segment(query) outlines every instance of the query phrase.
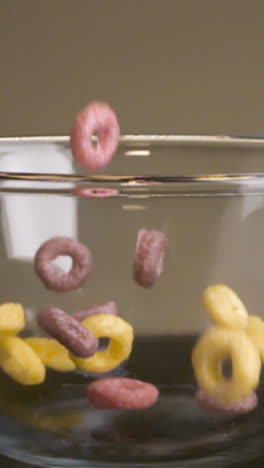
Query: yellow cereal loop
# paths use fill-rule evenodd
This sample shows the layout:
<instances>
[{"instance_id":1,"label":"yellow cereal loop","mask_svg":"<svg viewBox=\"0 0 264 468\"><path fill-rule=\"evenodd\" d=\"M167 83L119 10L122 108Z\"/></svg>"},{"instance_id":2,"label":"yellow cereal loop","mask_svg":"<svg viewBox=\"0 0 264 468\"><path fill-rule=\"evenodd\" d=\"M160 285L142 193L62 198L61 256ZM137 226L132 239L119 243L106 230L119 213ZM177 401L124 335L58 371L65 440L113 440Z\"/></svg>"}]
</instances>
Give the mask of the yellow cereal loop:
<instances>
[{"instance_id":1,"label":"yellow cereal loop","mask_svg":"<svg viewBox=\"0 0 264 468\"><path fill-rule=\"evenodd\" d=\"M74 370L76 367L72 360L70 359L68 350L57 341L53 339L42 337L29 337L24 340L34 351L39 357L45 366L53 369L60 372L66 372Z\"/></svg>"},{"instance_id":2,"label":"yellow cereal loop","mask_svg":"<svg viewBox=\"0 0 264 468\"><path fill-rule=\"evenodd\" d=\"M25 326L25 319L23 307L17 303L5 303L0 306L0 333L12 334L16 334L20 332Z\"/></svg>"},{"instance_id":3,"label":"yellow cereal loop","mask_svg":"<svg viewBox=\"0 0 264 468\"><path fill-rule=\"evenodd\" d=\"M226 404L230 404L238 402L245 396L253 391L258 385L261 368L261 363L258 351L251 340L243 330L236 330L217 326L210 328L203 334L194 348L192 354L192 362L196 378L200 387L209 395ZM222 363L226 358L230 358L232 362L232 377L227 379L223 374L222 369Z\"/></svg>"},{"instance_id":4,"label":"yellow cereal loop","mask_svg":"<svg viewBox=\"0 0 264 468\"><path fill-rule=\"evenodd\" d=\"M203 306L211 319L216 325L220 325L232 328L239 328L243 329L247 328L248 318L247 310L235 292L230 288L224 285L212 285L205 290L202 298Z\"/></svg>"},{"instance_id":5,"label":"yellow cereal loop","mask_svg":"<svg viewBox=\"0 0 264 468\"><path fill-rule=\"evenodd\" d=\"M131 325L119 317L107 314L97 314L88 317L81 323L99 338L102 337L109 337L109 345L105 350L99 351L92 357L84 359L71 355L72 359L78 368L85 371L100 373L108 372L116 367L129 357L132 349L133 337L133 329Z\"/></svg>"},{"instance_id":6,"label":"yellow cereal loop","mask_svg":"<svg viewBox=\"0 0 264 468\"><path fill-rule=\"evenodd\" d=\"M8 374L12 379L23 385L33 385L42 383L45 378L45 368L38 355L34 352L30 346L21 339L17 337L4 335L0 339L0 366L4 372Z\"/></svg>"},{"instance_id":7,"label":"yellow cereal loop","mask_svg":"<svg viewBox=\"0 0 264 468\"><path fill-rule=\"evenodd\" d=\"M43 410L37 411L31 415L33 420L34 426L38 427L42 429L52 431L50 432L67 431L72 432L74 426L80 425L84 422L85 416L85 412L80 409L71 408L67 409L59 410L55 409L51 411Z\"/></svg>"},{"instance_id":8,"label":"yellow cereal loop","mask_svg":"<svg viewBox=\"0 0 264 468\"><path fill-rule=\"evenodd\" d=\"M257 316L249 315L248 320L248 326L246 331L249 336L252 340L258 351L260 355L260 359L264 362L264 322L261 318Z\"/></svg>"}]
</instances>

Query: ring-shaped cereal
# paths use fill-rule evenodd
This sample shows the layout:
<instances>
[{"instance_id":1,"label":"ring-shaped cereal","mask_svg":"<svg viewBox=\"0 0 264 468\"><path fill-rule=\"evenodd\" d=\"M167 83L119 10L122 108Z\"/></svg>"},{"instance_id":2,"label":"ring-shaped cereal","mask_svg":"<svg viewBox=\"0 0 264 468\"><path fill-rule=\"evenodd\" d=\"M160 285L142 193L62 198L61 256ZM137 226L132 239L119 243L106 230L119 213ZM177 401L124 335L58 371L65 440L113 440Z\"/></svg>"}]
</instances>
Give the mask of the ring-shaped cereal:
<instances>
[{"instance_id":1,"label":"ring-shaped cereal","mask_svg":"<svg viewBox=\"0 0 264 468\"><path fill-rule=\"evenodd\" d=\"M249 336L258 350L260 357L261 361L264 362L264 322L261 318L257 316L249 315L248 320L248 326L246 331Z\"/></svg>"},{"instance_id":2,"label":"ring-shaped cereal","mask_svg":"<svg viewBox=\"0 0 264 468\"><path fill-rule=\"evenodd\" d=\"M14 336L3 335L0 339L0 366L4 372L10 376L14 380L23 385L34 385L42 383L45 378L45 367L39 357L29 345L25 341L18 337Z\"/></svg>"},{"instance_id":3,"label":"ring-shaped cereal","mask_svg":"<svg viewBox=\"0 0 264 468\"><path fill-rule=\"evenodd\" d=\"M217 413L236 414L240 414L247 413L253 410L257 406L258 402L258 398L255 392L252 392L241 399L240 401L233 404L225 404L222 402L220 402L214 398L209 396L202 390L198 390L196 394L196 399L202 408L206 409L210 413Z\"/></svg>"},{"instance_id":4,"label":"ring-shaped cereal","mask_svg":"<svg viewBox=\"0 0 264 468\"><path fill-rule=\"evenodd\" d=\"M96 170L102 168L109 163L114 154L117 149L119 143L120 129L116 115L108 104L101 102L92 102L77 114L72 127L70 141L72 152L76 160L83 166L91 170ZM93 145L92 137L96 132L98 139L97 144Z\"/></svg>"},{"instance_id":5,"label":"ring-shaped cereal","mask_svg":"<svg viewBox=\"0 0 264 468\"><path fill-rule=\"evenodd\" d=\"M71 359L70 359L68 350L57 341L53 339L44 337L29 337L24 339L24 342L28 344L39 357L45 366L60 372L69 372L74 370L75 366Z\"/></svg>"},{"instance_id":6,"label":"ring-shaped cereal","mask_svg":"<svg viewBox=\"0 0 264 468\"><path fill-rule=\"evenodd\" d=\"M245 307L237 295L232 289L225 285L214 285L210 286L204 291L202 299L204 309L205 309L211 319L215 324L232 328L237 328L246 329L248 322L248 314Z\"/></svg>"},{"instance_id":7,"label":"ring-shaped cereal","mask_svg":"<svg viewBox=\"0 0 264 468\"><path fill-rule=\"evenodd\" d=\"M11 335L16 335L24 329L25 325L25 316L23 308L21 304L17 303L5 303L0 305L0 333Z\"/></svg>"},{"instance_id":8,"label":"ring-shaped cereal","mask_svg":"<svg viewBox=\"0 0 264 468\"><path fill-rule=\"evenodd\" d=\"M98 315L92 315L86 318L81 324L86 327L98 338L109 337L109 343L106 349L99 351L92 357L84 359L78 358L71 354L70 356L77 368L78 368L84 371L98 373L105 373L119 366L123 361L127 360L132 350L133 338L133 329L131 325L119 317L107 314L100 314Z\"/></svg>"},{"instance_id":9,"label":"ring-shaped cereal","mask_svg":"<svg viewBox=\"0 0 264 468\"><path fill-rule=\"evenodd\" d=\"M120 378L114 377L116 378L110 378L98 379L90 384L88 385L87 392L89 401L93 407L103 409L144 409L152 406L157 402L159 395L159 390L155 385L135 379L122 377Z\"/></svg>"},{"instance_id":10,"label":"ring-shaped cereal","mask_svg":"<svg viewBox=\"0 0 264 468\"><path fill-rule=\"evenodd\" d=\"M72 315L73 318L78 321L81 322L89 316L97 314L108 314L118 316L119 312L117 304L113 301L109 301L107 302L91 306L86 309L82 309Z\"/></svg>"},{"instance_id":11,"label":"ring-shaped cereal","mask_svg":"<svg viewBox=\"0 0 264 468\"><path fill-rule=\"evenodd\" d=\"M224 328L224 327L215 326L208 329L201 337L192 352L192 361L194 372L200 388L204 390L209 396L213 397L226 404L232 404L238 402L244 397L249 394L257 387L259 380L261 368L261 363L258 351L251 340L244 331ZM227 379L224 375L222 369L223 360L230 358L232 362L232 377Z\"/></svg>"},{"instance_id":12,"label":"ring-shaped cereal","mask_svg":"<svg viewBox=\"0 0 264 468\"><path fill-rule=\"evenodd\" d=\"M163 269L164 254L167 241L166 236L163 232L152 229L147 229L142 228L138 232L133 265L133 276L135 281L141 286L147 288L154 286L154 285L161 274Z\"/></svg>"},{"instance_id":13,"label":"ring-shaped cereal","mask_svg":"<svg viewBox=\"0 0 264 468\"><path fill-rule=\"evenodd\" d=\"M86 246L71 238L60 236L56 236L43 243L35 255L34 264L35 270L45 284L47 288L60 292L73 290L79 288L84 282L91 271L92 267L92 255L90 250ZM52 261L59 256L70 256L72 259L72 266L69 272L65 272L56 266L52 264Z\"/></svg>"},{"instance_id":14,"label":"ring-shaped cereal","mask_svg":"<svg viewBox=\"0 0 264 468\"><path fill-rule=\"evenodd\" d=\"M88 358L95 354L98 348L98 341L94 334L92 333L85 327L71 316L67 314L62 310L53 306L43 308L38 311L37 320L38 325L47 333L62 345L69 351L82 358Z\"/></svg>"}]
</instances>

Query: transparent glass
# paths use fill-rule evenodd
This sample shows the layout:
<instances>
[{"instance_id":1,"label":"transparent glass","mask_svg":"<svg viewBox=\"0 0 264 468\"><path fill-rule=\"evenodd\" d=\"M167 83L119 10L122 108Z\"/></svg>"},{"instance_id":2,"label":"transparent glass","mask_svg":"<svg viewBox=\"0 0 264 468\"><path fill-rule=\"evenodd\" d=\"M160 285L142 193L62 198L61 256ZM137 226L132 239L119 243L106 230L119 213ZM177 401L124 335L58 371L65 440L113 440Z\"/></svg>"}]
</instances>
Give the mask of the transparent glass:
<instances>
[{"instance_id":1,"label":"transparent glass","mask_svg":"<svg viewBox=\"0 0 264 468\"><path fill-rule=\"evenodd\" d=\"M25 309L28 321L23 336L39 335L40 331L35 320L36 311L44 305L53 304L69 313L96 303L112 300L117 302L122 317L133 325L135 332L133 351L128 361L109 374L130 376L153 383L160 389L159 403L151 409L138 411L96 410L89 406L86 396L86 385L96 377L79 372L59 373L49 370L44 384L33 387L20 386L1 373L0 398L0 453L36 465L51 467L144 467L148 465L159 467L221 467L263 453L264 401L261 382L258 389L259 403L257 410L242 416L210 415L199 407L194 397L197 388L190 360L192 348L198 336L210 323L201 305L201 295L206 286L213 283L229 284L240 296L250 312L263 317L264 213L264 139L253 137L203 136L128 136L121 137L118 153L110 165L100 174L82 173L72 160L68 137L0 138L0 184L1 230L0 254L1 302L21 302ZM34 272L33 264L35 252L44 241L57 234L78 239L93 251L94 271L80 290L66 293L56 293L46 289ZM142 227L153 228L165 231L168 241L163 272L153 289L145 289L135 283L131 273L138 229ZM87 189L111 189L109 198L93 198L85 196ZM69 259L61 257L59 261L61 268L69 268Z\"/></svg>"}]
</instances>

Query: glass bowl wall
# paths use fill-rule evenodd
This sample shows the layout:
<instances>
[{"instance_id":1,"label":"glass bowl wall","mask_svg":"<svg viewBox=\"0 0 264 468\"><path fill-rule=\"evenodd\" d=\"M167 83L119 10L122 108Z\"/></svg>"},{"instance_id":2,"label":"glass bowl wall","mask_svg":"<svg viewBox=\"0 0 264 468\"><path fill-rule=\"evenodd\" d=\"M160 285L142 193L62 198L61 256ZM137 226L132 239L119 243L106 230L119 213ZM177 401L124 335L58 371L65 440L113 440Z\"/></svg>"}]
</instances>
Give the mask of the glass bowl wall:
<instances>
[{"instance_id":1,"label":"glass bowl wall","mask_svg":"<svg viewBox=\"0 0 264 468\"><path fill-rule=\"evenodd\" d=\"M246 416L232 417L208 415L197 406L194 397L196 386L190 360L191 350L198 336L210 323L201 304L201 294L208 284L224 283L230 286L239 294L249 312L263 317L264 211L264 140L260 138L218 136L122 136L117 156L105 170L96 174L84 173L72 160L67 137L0 138L0 182L1 240L0 246L1 302L21 302L25 308L28 323L23 335L40 334L35 318L36 311L44 305L53 304L69 313L93 304L111 300L117 302L122 317L133 325L135 332L134 346L130 359L111 374L131 376L157 384L161 393L159 403L150 410L131 412L92 410L86 399L85 387L95 376L78 373L60 374L49 371L45 383L35 388L20 387L1 373L0 404L0 452L31 463L54 467L77 466L81 467L144 466L151 463L155 466L224 466L237 459L249 457L262 451L263 418L262 383L259 388L259 408ZM44 241L56 235L70 236L89 246L94 256L94 271L80 290L61 294L47 290L34 272L33 263L35 252ZM153 289L144 289L135 283L131 273L138 229L143 227L163 230L168 239L163 272ZM102 188L112 189L111 196L104 198L85 197L87 188L97 190ZM69 268L69 258L61 257L57 263L63 268Z\"/></svg>"}]
</instances>

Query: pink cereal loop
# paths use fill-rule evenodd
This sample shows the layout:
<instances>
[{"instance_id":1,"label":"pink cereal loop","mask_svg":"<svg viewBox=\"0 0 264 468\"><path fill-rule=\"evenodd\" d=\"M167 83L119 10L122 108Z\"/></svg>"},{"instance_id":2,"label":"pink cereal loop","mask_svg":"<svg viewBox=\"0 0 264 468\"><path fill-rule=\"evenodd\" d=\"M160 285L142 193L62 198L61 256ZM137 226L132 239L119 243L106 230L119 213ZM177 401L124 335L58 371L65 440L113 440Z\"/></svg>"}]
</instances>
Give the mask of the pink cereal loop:
<instances>
[{"instance_id":1,"label":"pink cereal loop","mask_svg":"<svg viewBox=\"0 0 264 468\"><path fill-rule=\"evenodd\" d=\"M114 196L119 194L119 190L115 189L107 188L85 188L81 189L77 189L73 190L73 194L78 196L90 198L106 198Z\"/></svg>"},{"instance_id":2,"label":"pink cereal loop","mask_svg":"<svg viewBox=\"0 0 264 468\"><path fill-rule=\"evenodd\" d=\"M131 410L148 408L152 406L157 402L159 395L159 390L153 384L130 378L104 378L89 384L87 390L88 398L92 406L103 409L124 409Z\"/></svg>"},{"instance_id":3,"label":"pink cereal loop","mask_svg":"<svg viewBox=\"0 0 264 468\"><path fill-rule=\"evenodd\" d=\"M117 316L119 315L119 312L117 304L113 301L109 301L104 303L94 305L85 309L82 309L77 312L76 312L71 316L73 317L80 322L81 322L86 318L92 315L105 314L107 314Z\"/></svg>"},{"instance_id":4,"label":"pink cereal loop","mask_svg":"<svg viewBox=\"0 0 264 468\"><path fill-rule=\"evenodd\" d=\"M63 292L76 289L82 286L92 270L93 263L92 254L89 248L75 240L64 236L58 236L51 238L42 244L35 254L34 263L35 271L44 283L46 287L58 292ZM72 266L69 272L65 272L53 264L52 262L56 257L61 255L66 255L71 257L73 262Z\"/></svg>"},{"instance_id":5,"label":"pink cereal loop","mask_svg":"<svg viewBox=\"0 0 264 468\"><path fill-rule=\"evenodd\" d=\"M135 253L133 267L133 275L136 282L141 286L147 288L153 286L161 274L163 267L164 253L167 241L165 234L162 232L154 229L148 230L143 228L138 231Z\"/></svg>"},{"instance_id":6,"label":"pink cereal loop","mask_svg":"<svg viewBox=\"0 0 264 468\"><path fill-rule=\"evenodd\" d=\"M78 113L74 120L71 132L70 141L72 153L78 163L88 169L93 170L101 169L109 163L117 149L119 143L120 131L118 121L116 115L109 105L105 103L96 101L90 103L82 110ZM92 137L96 132L98 139L96 146L92 143Z\"/></svg>"},{"instance_id":7,"label":"pink cereal loop","mask_svg":"<svg viewBox=\"0 0 264 468\"><path fill-rule=\"evenodd\" d=\"M240 414L247 413L253 410L257 406L258 402L258 398L255 392L251 392L251 393L247 395L238 402L231 405L224 404L223 402L219 401L212 397L208 395L201 389L196 392L196 399L202 407L210 413L217 413L236 414Z\"/></svg>"},{"instance_id":8,"label":"pink cereal loop","mask_svg":"<svg viewBox=\"0 0 264 468\"><path fill-rule=\"evenodd\" d=\"M76 356L86 358L93 356L96 352L98 347L98 340L95 335L80 323L60 309L53 306L41 308L37 315L37 321L40 327L47 333L55 339Z\"/></svg>"}]
</instances>

